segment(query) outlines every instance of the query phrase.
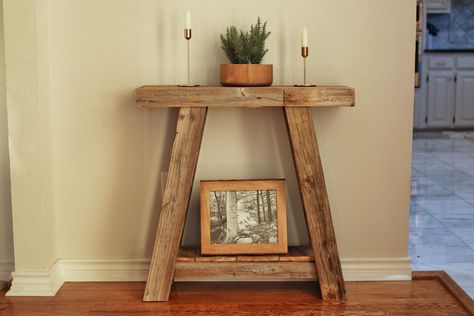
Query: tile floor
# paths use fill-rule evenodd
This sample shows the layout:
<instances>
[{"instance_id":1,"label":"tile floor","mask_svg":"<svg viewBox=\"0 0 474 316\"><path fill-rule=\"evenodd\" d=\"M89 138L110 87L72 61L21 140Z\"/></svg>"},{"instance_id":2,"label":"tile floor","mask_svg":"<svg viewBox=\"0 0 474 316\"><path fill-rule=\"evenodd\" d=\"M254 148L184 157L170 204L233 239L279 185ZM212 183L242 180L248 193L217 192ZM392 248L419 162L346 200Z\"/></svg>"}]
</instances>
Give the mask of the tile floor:
<instances>
[{"instance_id":1,"label":"tile floor","mask_svg":"<svg viewBox=\"0 0 474 316\"><path fill-rule=\"evenodd\" d=\"M415 133L413 143L412 189L410 219L409 250L413 270L445 270L474 299L474 132L434 132L432 133Z\"/></svg>"}]
</instances>

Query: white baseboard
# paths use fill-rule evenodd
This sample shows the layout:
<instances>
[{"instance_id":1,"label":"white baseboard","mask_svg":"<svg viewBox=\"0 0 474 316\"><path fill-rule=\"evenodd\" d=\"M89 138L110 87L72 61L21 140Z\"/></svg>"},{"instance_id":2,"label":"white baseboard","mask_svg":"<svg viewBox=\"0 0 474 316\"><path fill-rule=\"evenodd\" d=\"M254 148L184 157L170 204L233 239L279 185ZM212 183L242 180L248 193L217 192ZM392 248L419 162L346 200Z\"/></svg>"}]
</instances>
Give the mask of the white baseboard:
<instances>
[{"instance_id":1,"label":"white baseboard","mask_svg":"<svg viewBox=\"0 0 474 316\"><path fill-rule=\"evenodd\" d=\"M148 273L150 261L149 259L120 259L98 260L80 260L62 259L60 262L62 276L66 282L83 281L146 281Z\"/></svg>"},{"instance_id":2,"label":"white baseboard","mask_svg":"<svg viewBox=\"0 0 474 316\"><path fill-rule=\"evenodd\" d=\"M48 273L35 273L31 272L21 273L14 272L12 287L6 296L54 296L64 282L122 282L145 281L147 277L150 260L146 259L126 259L120 260L114 259L106 260L90 260L84 259L80 260L66 259L60 259ZM378 281L401 280L411 280L411 264L409 258L373 258L369 259L342 259L341 263L345 281Z\"/></svg>"},{"instance_id":3,"label":"white baseboard","mask_svg":"<svg viewBox=\"0 0 474 316\"><path fill-rule=\"evenodd\" d=\"M64 282L64 281L61 275L60 267L60 263L56 262L50 270L49 272L13 272L12 275L13 281L10 289L6 294L6 296L54 296L60 288Z\"/></svg>"},{"instance_id":4,"label":"white baseboard","mask_svg":"<svg viewBox=\"0 0 474 316\"><path fill-rule=\"evenodd\" d=\"M406 257L404 258L385 258L353 259L341 259L341 263L344 279L346 281L390 281L411 280L412 276L411 269L411 262L410 258Z\"/></svg>"}]
</instances>

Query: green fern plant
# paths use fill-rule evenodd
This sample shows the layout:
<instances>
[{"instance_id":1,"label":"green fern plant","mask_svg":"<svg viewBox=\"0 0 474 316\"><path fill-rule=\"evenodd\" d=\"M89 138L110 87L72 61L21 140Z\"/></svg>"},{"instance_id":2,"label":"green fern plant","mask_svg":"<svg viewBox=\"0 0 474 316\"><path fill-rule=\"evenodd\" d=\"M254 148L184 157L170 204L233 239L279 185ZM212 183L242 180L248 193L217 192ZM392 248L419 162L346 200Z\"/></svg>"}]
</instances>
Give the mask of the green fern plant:
<instances>
[{"instance_id":1,"label":"green fern plant","mask_svg":"<svg viewBox=\"0 0 474 316\"><path fill-rule=\"evenodd\" d=\"M236 26L231 26L226 29L225 35L221 34L220 36L221 42L221 47L232 64L260 64L264 57L268 51L265 47L265 42L271 33L266 30L267 22L266 20L263 24L259 16L256 24L250 26L250 31L237 30Z\"/></svg>"}]
</instances>

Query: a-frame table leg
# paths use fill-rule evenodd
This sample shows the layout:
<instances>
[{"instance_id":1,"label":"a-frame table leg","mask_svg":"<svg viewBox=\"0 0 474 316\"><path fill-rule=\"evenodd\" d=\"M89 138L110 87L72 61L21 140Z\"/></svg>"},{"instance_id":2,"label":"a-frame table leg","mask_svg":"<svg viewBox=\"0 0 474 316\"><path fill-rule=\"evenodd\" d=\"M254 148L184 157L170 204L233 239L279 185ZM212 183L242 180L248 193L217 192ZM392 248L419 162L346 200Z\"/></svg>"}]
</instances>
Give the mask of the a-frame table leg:
<instances>
[{"instance_id":1,"label":"a-frame table leg","mask_svg":"<svg viewBox=\"0 0 474 316\"><path fill-rule=\"evenodd\" d=\"M184 107L179 109L179 114L166 183L155 243L145 290L143 301L167 301L173 280L176 259L179 249L195 172L205 123L207 108L203 107Z\"/></svg>"},{"instance_id":2,"label":"a-frame table leg","mask_svg":"<svg viewBox=\"0 0 474 316\"><path fill-rule=\"evenodd\" d=\"M313 122L310 108L304 107L284 107L285 115L296 171L300 193L302 200L310 239L313 249L321 292L323 300L345 300L345 288L331 215L320 156Z\"/></svg>"}]
</instances>

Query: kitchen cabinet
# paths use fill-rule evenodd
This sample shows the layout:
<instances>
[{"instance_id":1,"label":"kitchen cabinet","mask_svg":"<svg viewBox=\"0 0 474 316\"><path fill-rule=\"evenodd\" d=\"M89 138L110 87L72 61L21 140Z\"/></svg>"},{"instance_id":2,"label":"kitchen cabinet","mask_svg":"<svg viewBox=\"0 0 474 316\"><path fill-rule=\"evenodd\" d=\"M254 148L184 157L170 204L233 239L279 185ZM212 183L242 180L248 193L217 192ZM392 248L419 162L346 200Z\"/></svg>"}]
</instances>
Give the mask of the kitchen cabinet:
<instances>
[{"instance_id":1,"label":"kitchen cabinet","mask_svg":"<svg viewBox=\"0 0 474 316\"><path fill-rule=\"evenodd\" d=\"M451 0L427 0L426 4L427 6L427 12L428 14L437 13L450 13L451 11Z\"/></svg>"},{"instance_id":2,"label":"kitchen cabinet","mask_svg":"<svg viewBox=\"0 0 474 316\"><path fill-rule=\"evenodd\" d=\"M455 71L438 70L434 70L429 72L428 91L428 103L426 123L428 127L450 127L453 120L455 95L454 94L454 83Z\"/></svg>"},{"instance_id":3,"label":"kitchen cabinet","mask_svg":"<svg viewBox=\"0 0 474 316\"><path fill-rule=\"evenodd\" d=\"M423 64L423 73L426 79L418 90L415 107L414 123L414 127L418 129L429 128L441 129L462 128L474 128L474 53L429 53L424 57Z\"/></svg>"},{"instance_id":4,"label":"kitchen cabinet","mask_svg":"<svg viewBox=\"0 0 474 316\"><path fill-rule=\"evenodd\" d=\"M469 71L458 71L457 75L455 99L455 120L454 125L461 127L470 127L474 126L474 70Z\"/></svg>"}]
</instances>

